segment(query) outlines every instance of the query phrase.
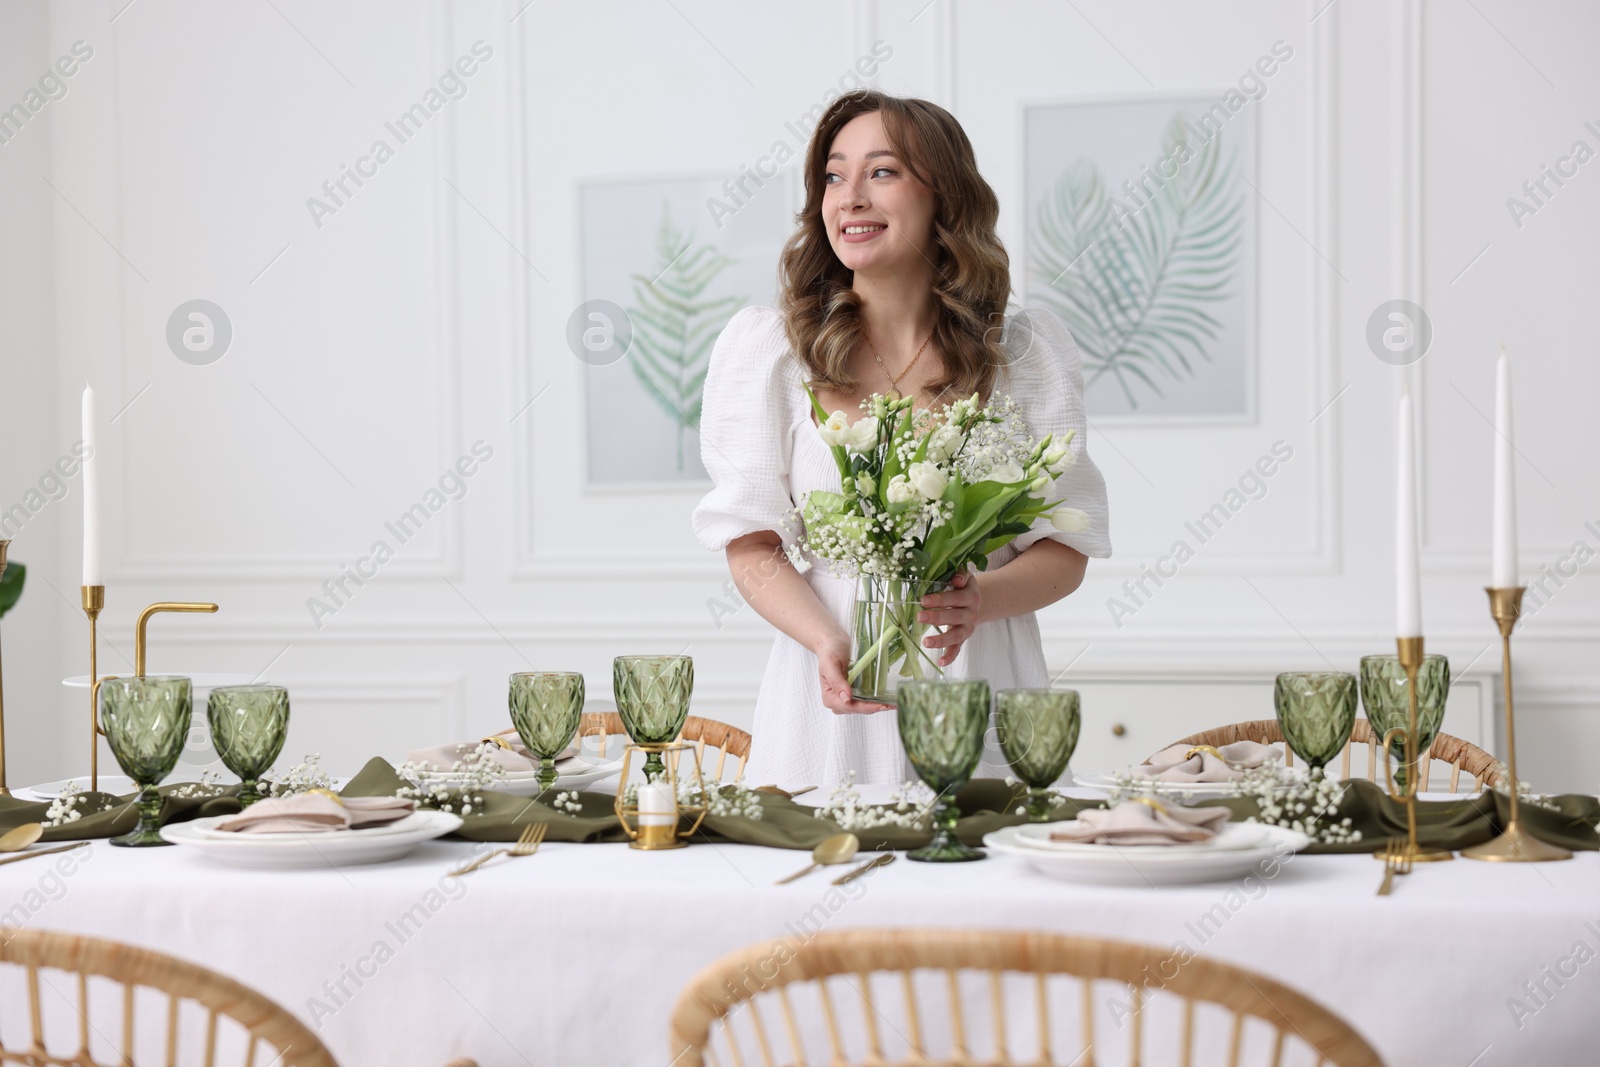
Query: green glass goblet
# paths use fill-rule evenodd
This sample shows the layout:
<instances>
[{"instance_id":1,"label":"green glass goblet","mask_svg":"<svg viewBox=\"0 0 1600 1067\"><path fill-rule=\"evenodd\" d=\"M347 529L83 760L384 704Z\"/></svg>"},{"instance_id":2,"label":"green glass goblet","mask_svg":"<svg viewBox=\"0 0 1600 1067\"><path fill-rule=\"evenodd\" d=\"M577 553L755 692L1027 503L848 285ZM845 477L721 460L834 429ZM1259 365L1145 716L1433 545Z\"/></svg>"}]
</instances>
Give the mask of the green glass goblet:
<instances>
[{"instance_id":1,"label":"green glass goblet","mask_svg":"<svg viewBox=\"0 0 1600 1067\"><path fill-rule=\"evenodd\" d=\"M1289 749L1306 763L1313 778L1323 777L1325 765L1341 753L1351 737L1357 709L1357 680L1355 675L1342 672L1288 672L1277 675L1274 694L1277 720Z\"/></svg>"},{"instance_id":2,"label":"green glass goblet","mask_svg":"<svg viewBox=\"0 0 1600 1067\"><path fill-rule=\"evenodd\" d=\"M692 657L682 655L657 655L653 656L619 656L614 659L614 696L620 718L634 745L671 743L681 733L688 711L694 678ZM648 781L656 781L666 770L659 752L649 752L643 770Z\"/></svg>"},{"instance_id":3,"label":"green glass goblet","mask_svg":"<svg viewBox=\"0 0 1600 1067\"><path fill-rule=\"evenodd\" d=\"M212 690L207 702L207 716L214 747L225 766L242 780L239 796L241 805L247 807L261 799L258 784L260 776L268 770L281 752L286 738L290 709L288 689L274 685L223 686Z\"/></svg>"},{"instance_id":4,"label":"green glass goblet","mask_svg":"<svg viewBox=\"0 0 1600 1067\"><path fill-rule=\"evenodd\" d=\"M959 862L986 859L985 852L962 844L953 834L960 813L951 799L956 791L969 780L981 756L990 710L989 684L982 680L907 680L898 688L898 727L903 746L918 776L937 793L932 819L933 837L927 846L907 853L907 859L934 862Z\"/></svg>"},{"instance_id":5,"label":"green glass goblet","mask_svg":"<svg viewBox=\"0 0 1600 1067\"><path fill-rule=\"evenodd\" d=\"M101 724L112 752L124 772L140 787L138 824L129 833L110 838L110 845L146 847L168 845L159 835L159 817L162 801L156 787L173 770L184 748L190 726L192 710L191 680L186 677L138 677L107 679L100 684L99 697Z\"/></svg>"},{"instance_id":6,"label":"green glass goblet","mask_svg":"<svg viewBox=\"0 0 1600 1067\"><path fill-rule=\"evenodd\" d=\"M1392 751L1401 764L1394 775L1396 787L1404 791L1407 787L1407 770L1404 764L1403 743L1409 720L1409 698L1406 672L1395 654L1364 656L1360 662L1360 680L1361 700L1367 719L1380 741L1390 730L1398 728L1401 732ZM1443 654L1426 655L1417 673L1417 723L1416 754L1419 767L1425 764L1434 739L1440 729L1451 682L1448 660Z\"/></svg>"},{"instance_id":7,"label":"green glass goblet","mask_svg":"<svg viewBox=\"0 0 1600 1067\"><path fill-rule=\"evenodd\" d=\"M1000 747L1014 773L1029 789L1029 798L1025 806L1029 822L1049 822L1051 804L1047 789L1062 775L1078 741L1081 723L1079 694L1072 690L1040 689L1008 689L997 692L995 718Z\"/></svg>"},{"instance_id":8,"label":"green glass goblet","mask_svg":"<svg viewBox=\"0 0 1600 1067\"><path fill-rule=\"evenodd\" d=\"M509 707L511 720L524 744L540 761L539 778L541 793L553 787L558 778L554 760L570 745L580 726L585 699L585 679L580 672L519 672L509 676Z\"/></svg>"}]
</instances>

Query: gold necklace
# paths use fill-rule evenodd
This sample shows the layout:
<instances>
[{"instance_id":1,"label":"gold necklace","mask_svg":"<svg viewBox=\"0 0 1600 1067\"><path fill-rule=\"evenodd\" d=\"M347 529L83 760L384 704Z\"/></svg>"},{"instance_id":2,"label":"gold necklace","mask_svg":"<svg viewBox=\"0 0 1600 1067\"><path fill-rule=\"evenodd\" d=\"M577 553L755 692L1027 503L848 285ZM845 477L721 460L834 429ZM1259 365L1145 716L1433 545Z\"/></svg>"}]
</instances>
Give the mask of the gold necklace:
<instances>
[{"instance_id":1,"label":"gold necklace","mask_svg":"<svg viewBox=\"0 0 1600 1067\"><path fill-rule=\"evenodd\" d=\"M863 331L863 336L879 367L884 376L890 383L890 398L899 399L898 385L919 361L931 338L933 330L927 336L918 349L913 358L898 376L891 376L877 352L875 347Z\"/></svg>"}]
</instances>

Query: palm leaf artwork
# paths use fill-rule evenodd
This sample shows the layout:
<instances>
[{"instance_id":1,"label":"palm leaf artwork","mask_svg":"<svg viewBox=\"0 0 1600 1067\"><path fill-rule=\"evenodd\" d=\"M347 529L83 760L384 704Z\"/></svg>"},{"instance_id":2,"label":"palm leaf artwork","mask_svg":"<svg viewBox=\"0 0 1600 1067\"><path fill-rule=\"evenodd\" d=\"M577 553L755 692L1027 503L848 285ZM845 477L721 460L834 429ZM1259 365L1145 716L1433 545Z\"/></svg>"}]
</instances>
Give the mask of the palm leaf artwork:
<instances>
[{"instance_id":1,"label":"palm leaf artwork","mask_svg":"<svg viewBox=\"0 0 1600 1067\"><path fill-rule=\"evenodd\" d=\"M747 296L707 296L707 291L718 275L738 261L720 253L713 244L695 244L694 233L684 234L673 223L669 204L665 201L656 243L657 267L649 274L632 274L636 304L628 309L635 332L627 355L634 374L677 427L677 470L684 470L686 433L700 426L703 387L713 343L734 312L747 302Z\"/></svg>"},{"instance_id":2,"label":"palm leaf artwork","mask_svg":"<svg viewBox=\"0 0 1600 1067\"><path fill-rule=\"evenodd\" d=\"M1223 159L1220 130L1204 141L1179 113L1171 119L1162 137L1163 157L1186 160L1142 207L1109 198L1097 166L1081 159L1066 170L1038 206L1031 269L1044 284L1036 298L1062 318L1082 350L1087 388L1108 374L1117 382L1132 409L1146 390L1163 397L1162 382L1191 380L1198 359L1212 360L1208 347L1225 325L1209 308L1232 297L1243 243L1244 197L1233 181L1234 156Z\"/></svg>"}]
</instances>

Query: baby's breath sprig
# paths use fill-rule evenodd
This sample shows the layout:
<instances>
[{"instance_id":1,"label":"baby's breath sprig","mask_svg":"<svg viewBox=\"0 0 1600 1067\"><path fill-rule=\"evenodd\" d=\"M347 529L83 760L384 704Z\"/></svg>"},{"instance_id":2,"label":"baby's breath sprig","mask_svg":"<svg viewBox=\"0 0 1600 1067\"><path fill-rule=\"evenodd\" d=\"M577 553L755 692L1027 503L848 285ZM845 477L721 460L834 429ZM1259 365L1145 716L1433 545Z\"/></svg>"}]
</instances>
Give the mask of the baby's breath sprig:
<instances>
[{"instance_id":1,"label":"baby's breath sprig","mask_svg":"<svg viewBox=\"0 0 1600 1067\"><path fill-rule=\"evenodd\" d=\"M889 826L926 830L936 796L931 788L919 781L907 781L892 791L885 805L866 804L853 783L855 772L850 772L845 782L835 785L826 803L814 811L815 818L831 820L845 830L852 831Z\"/></svg>"},{"instance_id":2,"label":"baby's breath sprig","mask_svg":"<svg viewBox=\"0 0 1600 1067\"><path fill-rule=\"evenodd\" d=\"M216 796L221 794L224 790L219 773L208 768L203 770L199 781L183 784L173 788L171 795L176 798L191 799Z\"/></svg>"},{"instance_id":3,"label":"baby's breath sprig","mask_svg":"<svg viewBox=\"0 0 1600 1067\"><path fill-rule=\"evenodd\" d=\"M550 806L558 810L574 815L580 813L582 809L579 791L569 791L557 792L550 802Z\"/></svg>"},{"instance_id":4,"label":"baby's breath sprig","mask_svg":"<svg viewBox=\"0 0 1600 1067\"><path fill-rule=\"evenodd\" d=\"M1519 803L1524 803L1550 811L1560 811L1559 807L1548 794L1535 793L1527 780L1517 780ZM1495 767L1498 773L1498 778L1491 788L1501 795L1509 798L1510 792L1508 784L1511 780L1510 768L1505 761L1497 761Z\"/></svg>"},{"instance_id":5,"label":"baby's breath sprig","mask_svg":"<svg viewBox=\"0 0 1600 1067\"><path fill-rule=\"evenodd\" d=\"M305 757L301 763L295 765L285 772L280 772L275 768L268 770L262 777L259 783L264 796L275 798L291 796L317 789L333 789L333 779L320 767L320 754L313 753Z\"/></svg>"},{"instance_id":6,"label":"baby's breath sprig","mask_svg":"<svg viewBox=\"0 0 1600 1067\"><path fill-rule=\"evenodd\" d=\"M1224 795L1256 800L1258 814L1244 821L1283 827L1304 834L1321 843L1348 843L1362 840L1361 832L1352 828L1352 820L1327 821L1336 813L1344 792L1344 784L1338 780L1322 776L1307 779L1280 764L1268 764L1261 767L1243 770ZM1109 793L1107 804L1113 806L1133 796L1150 796L1149 779L1135 779L1128 773L1112 775L1114 784ZM1177 799L1184 804L1215 797L1215 792L1198 795L1191 791L1163 788L1161 795Z\"/></svg>"},{"instance_id":7,"label":"baby's breath sprig","mask_svg":"<svg viewBox=\"0 0 1600 1067\"><path fill-rule=\"evenodd\" d=\"M486 740L468 752L445 772L440 772L430 763L409 760L395 769L405 783L395 791L398 798L415 800L419 806L454 814L459 807L459 813L464 816L481 810L484 804L483 791L496 789L504 780L506 772L493 757L498 746Z\"/></svg>"}]
</instances>

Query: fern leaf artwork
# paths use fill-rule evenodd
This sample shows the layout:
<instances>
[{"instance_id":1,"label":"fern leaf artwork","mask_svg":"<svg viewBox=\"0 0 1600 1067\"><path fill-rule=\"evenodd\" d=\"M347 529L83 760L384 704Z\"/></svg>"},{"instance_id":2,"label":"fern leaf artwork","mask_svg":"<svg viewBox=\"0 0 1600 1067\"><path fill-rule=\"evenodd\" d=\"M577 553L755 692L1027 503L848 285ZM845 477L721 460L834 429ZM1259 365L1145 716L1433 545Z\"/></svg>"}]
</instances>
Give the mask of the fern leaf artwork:
<instances>
[{"instance_id":1,"label":"fern leaf artwork","mask_svg":"<svg viewBox=\"0 0 1600 1067\"><path fill-rule=\"evenodd\" d=\"M677 470L684 471L686 434L700 425L703 388L713 342L735 312L749 300L744 295L712 296L708 292L720 274L737 262L708 243L697 244L693 232L686 234L673 223L669 202L663 201L662 220L657 234L655 267L649 274L633 273L635 304L627 309L635 332L627 357L635 376L673 422L677 432Z\"/></svg>"},{"instance_id":2,"label":"fern leaf artwork","mask_svg":"<svg viewBox=\"0 0 1600 1067\"><path fill-rule=\"evenodd\" d=\"M1164 389L1192 380L1200 362L1212 360L1210 347L1225 325L1212 311L1234 295L1244 242L1244 195L1235 187L1233 155L1224 156L1222 130L1206 138L1179 113L1170 120L1161 138L1162 155L1179 163L1176 174L1144 201L1113 199L1096 164L1080 159L1063 172L1036 208L1036 222L1030 267L1042 284L1035 297L1062 318L1082 350L1086 389L1107 376L1116 382L1131 409L1137 410L1141 399L1166 396Z\"/></svg>"}]
</instances>

